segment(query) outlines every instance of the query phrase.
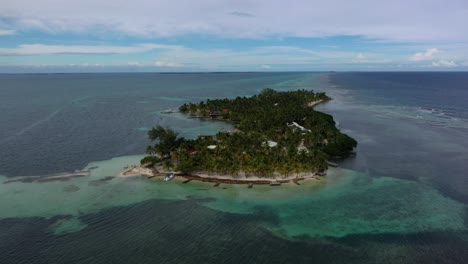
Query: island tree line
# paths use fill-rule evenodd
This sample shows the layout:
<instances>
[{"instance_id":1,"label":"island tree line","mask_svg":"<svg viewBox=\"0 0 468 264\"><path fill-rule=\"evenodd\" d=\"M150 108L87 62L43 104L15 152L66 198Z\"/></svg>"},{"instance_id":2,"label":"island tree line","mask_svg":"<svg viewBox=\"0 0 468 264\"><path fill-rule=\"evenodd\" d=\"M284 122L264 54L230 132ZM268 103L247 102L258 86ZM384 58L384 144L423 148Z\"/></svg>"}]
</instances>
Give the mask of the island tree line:
<instances>
[{"instance_id":1,"label":"island tree line","mask_svg":"<svg viewBox=\"0 0 468 264\"><path fill-rule=\"evenodd\" d=\"M229 132L223 131L211 136L206 136L195 139L187 139L180 137L172 129L159 126L152 128L148 133L149 139L155 143L147 148L147 156L140 162L147 166L161 165L168 169L184 173L203 172L221 174L237 175L241 173L263 177L270 177L279 175L286 176L296 173L308 173L327 169L327 161L332 158L349 156L357 145L355 140L337 129L332 116L315 110L310 107L311 103L331 100L325 93L316 93L306 90L280 92L272 89L264 89L260 94L250 97L237 97L233 99L217 99L185 104L179 108L180 112L204 118L210 118L228 121L235 123L235 129Z\"/></svg>"}]
</instances>

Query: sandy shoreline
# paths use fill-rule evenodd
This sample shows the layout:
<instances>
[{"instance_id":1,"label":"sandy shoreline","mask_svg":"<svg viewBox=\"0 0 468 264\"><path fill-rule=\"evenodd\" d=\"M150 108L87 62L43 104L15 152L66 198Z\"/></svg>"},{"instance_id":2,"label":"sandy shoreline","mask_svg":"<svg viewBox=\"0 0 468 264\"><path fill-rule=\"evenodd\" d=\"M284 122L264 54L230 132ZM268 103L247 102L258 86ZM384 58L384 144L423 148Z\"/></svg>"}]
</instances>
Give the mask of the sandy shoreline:
<instances>
[{"instance_id":1,"label":"sandy shoreline","mask_svg":"<svg viewBox=\"0 0 468 264\"><path fill-rule=\"evenodd\" d=\"M234 177L229 175L209 175L205 173L199 172L192 174L186 174L176 173L176 178L182 178L186 180L186 182L194 180L197 181L217 183L236 184L271 184L275 182L280 183L293 183L300 185L298 182L304 180L312 179L319 180L323 177L315 173L303 174L295 174L291 176L285 177L270 178L266 178L255 176L246 177L238 176ZM164 171L160 171L156 169L145 168L137 165L133 165L120 173L119 176L123 177L142 176L149 178L159 177L163 177L170 172Z\"/></svg>"},{"instance_id":2,"label":"sandy shoreline","mask_svg":"<svg viewBox=\"0 0 468 264\"><path fill-rule=\"evenodd\" d=\"M319 104L328 101L326 100L316 100L318 101L313 101L308 103L309 108L310 107L313 107Z\"/></svg>"},{"instance_id":3,"label":"sandy shoreline","mask_svg":"<svg viewBox=\"0 0 468 264\"><path fill-rule=\"evenodd\" d=\"M155 169L145 168L138 165L133 165L126 168L118 175L121 176L144 176L149 177L156 176L160 173Z\"/></svg>"}]
</instances>

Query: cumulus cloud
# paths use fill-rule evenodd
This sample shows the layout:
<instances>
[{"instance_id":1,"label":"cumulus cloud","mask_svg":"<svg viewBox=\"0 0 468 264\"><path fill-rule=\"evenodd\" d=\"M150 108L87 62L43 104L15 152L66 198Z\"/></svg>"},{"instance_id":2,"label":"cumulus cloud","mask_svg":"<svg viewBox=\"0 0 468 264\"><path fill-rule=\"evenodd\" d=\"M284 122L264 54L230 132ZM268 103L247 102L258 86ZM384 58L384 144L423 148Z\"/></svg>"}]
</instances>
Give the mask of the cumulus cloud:
<instances>
[{"instance_id":1,"label":"cumulus cloud","mask_svg":"<svg viewBox=\"0 0 468 264\"><path fill-rule=\"evenodd\" d=\"M115 0L110 5L108 1L85 0L75 1L51 0L16 0L3 2L0 14L7 27L17 31L28 30L40 30L53 33L68 32L93 33L106 32L147 37L160 37L190 34L209 34L226 37L256 38L267 37L323 37L340 35L353 36L362 36L372 39L399 41L468 41L468 32L464 26L468 9L467 1L459 0L451 1L449 5L439 0L401 0L385 1L365 0L347 1L335 0L321 1L297 0L292 4L283 0L244 0L234 1L190 0L168 1L140 0ZM239 19L239 17L248 17L251 19ZM438 19L434 20L435 13Z\"/></svg>"},{"instance_id":2,"label":"cumulus cloud","mask_svg":"<svg viewBox=\"0 0 468 264\"><path fill-rule=\"evenodd\" d=\"M434 67L455 67L458 65L452 60L438 60L440 61L436 61L432 62L431 66Z\"/></svg>"},{"instance_id":3,"label":"cumulus cloud","mask_svg":"<svg viewBox=\"0 0 468 264\"><path fill-rule=\"evenodd\" d=\"M179 49L183 47L177 46L156 44L147 43L145 44L138 44L130 46L97 46L75 45L56 45L34 44L24 44L14 48L0 48L0 55L5 56L13 56L17 55L24 56L30 55L53 54L116 54L135 53L148 51L156 49Z\"/></svg>"},{"instance_id":4,"label":"cumulus cloud","mask_svg":"<svg viewBox=\"0 0 468 264\"><path fill-rule=\"evenodd\" d=\"M424 52L421 52L417 53L410 57L410 60L413 61L417 61L432 60L436 54L440 52L437 48L430 48L432 49L428 49Z\"/></svg>"}]
</instances>

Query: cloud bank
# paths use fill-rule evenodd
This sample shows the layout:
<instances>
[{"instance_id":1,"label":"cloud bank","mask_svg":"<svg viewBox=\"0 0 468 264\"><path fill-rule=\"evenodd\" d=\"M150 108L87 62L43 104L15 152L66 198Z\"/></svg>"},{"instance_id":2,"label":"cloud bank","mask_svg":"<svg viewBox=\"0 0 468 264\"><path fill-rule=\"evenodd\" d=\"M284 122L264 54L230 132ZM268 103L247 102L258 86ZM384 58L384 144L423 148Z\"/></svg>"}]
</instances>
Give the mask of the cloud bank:
<instances>
[{"instance_id":1,"label":"cloud bank","mask_svg":"<svg viewBox=\"0 0 468 264\"><path fill-rule=\"evenodd\" d=\"M366 0L346 1L335 0L321 1L297 0L290 3L282 0L256 0L218 1L206 0L194 1L190 0L168 1L138 0L129 1L123 0L106 1L86 0L74 1L52 0L16 0L3 2L0 12L0 23L16 31L40 30L44 32L55 33L69 32L98 34L105 32L144 37L159 37L178 36L188 34L206 34L232 38L295 37L320 37L349 35L389 41L468 41L468 32L465 27L468 15L468 3L464 0L451 0L449 4L439 0L419 0L409 1L405 0L383 1Z\"/></svg>"},{"instance_id":2,"label":"cloud bank","mask_svg":"<svg viewBox=\"0 0 468 264\"><path fill-rule=\"evenodd\" d=\"M143 52L158 49L170 50L183 48L180 46L176 46L156 44L140 44L129 46L109 46L105 45L99 46L56 45L34 44L24 44L14 48L0 48L0 56L22 56L33 55L56 54L102 54L122 54Z\"/></svg>"},{"instance_id":3,"label":"cloud bank","mask_svg":"<svg viewBox=\"0 0 468 264\"><path fill-rule=\"evenodd\" d=\"M142 69L204 70L208 71L251 70L359 70L416 69L459 70L468 68L468 32L465 28L468 15L468 2L464 0L451 0L447 2L439 0L402 0L386 1L364 0L347 1L337 0L298 0L286 2L282 0L198 0L134 0L130 2L125 0L86 0L74 1L52 0L15 0L2 2L0 10L0 67L28 66L39 67L59 66L88 68L119 67Z\"/></svg>"},{"instance_id":4,"label":"cloud bank","mask_svg":"<svg viewBox=\"0 0 468 264\"><path fill-rule=\"evenodd\" d=\"M431 66L434 67L455 67L458 65L452 60L438 60L440 61L436 61L432 62Z\"/></svg>"}]
</instances>

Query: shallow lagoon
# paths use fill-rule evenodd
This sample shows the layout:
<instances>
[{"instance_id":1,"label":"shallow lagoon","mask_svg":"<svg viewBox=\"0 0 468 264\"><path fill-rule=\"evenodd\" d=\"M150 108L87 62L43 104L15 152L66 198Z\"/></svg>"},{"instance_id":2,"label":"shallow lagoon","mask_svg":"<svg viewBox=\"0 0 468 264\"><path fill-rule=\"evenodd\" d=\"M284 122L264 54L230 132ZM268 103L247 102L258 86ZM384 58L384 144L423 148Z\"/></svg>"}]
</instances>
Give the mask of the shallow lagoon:
<instances>
[{"instance_id":1,"label":"shallow lagoon","mask_svg":"<svg viewBox=\"0 0 468 264\"><path fill-rule=\"evenodd\" d=\"M126 156L108 160L90 163L85 169L92 168L90 176L51 182L17 182L0 185L0 191L7 199L0 200L0 218L23 217L43 217L66 216L71 218L54 225L54 232L63 233L80 231L80 216L100 211L110 207L127 206L152 199L178 200L195 199L200 200L199 204L209 208L229 213L254 214L267 211L278 216L277 226L266 227L276 233L290 237L298 236L325 237L342 237L352 234L405 233L415 232L460 231L466 230L464 223L464 205L444 196L429 186L419 183L387 177L374 178L346 169L331 169L328 176L321 180L302 180L301 185L287 184L277 187L257 185L250 189L245 185L222 185L214 188L213 184L194 181L185 184L178 180L165 182L160 178L149 179L142 177L122 177L118 176L124 166L136 164L142 156ZM115 177L109 180L109 176Z\"/></svg>"}]
</instances>

